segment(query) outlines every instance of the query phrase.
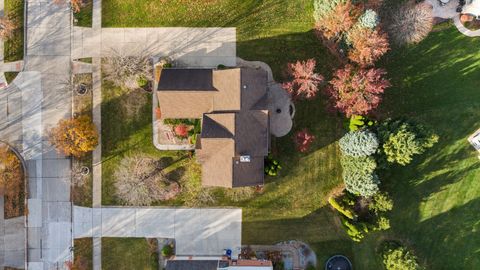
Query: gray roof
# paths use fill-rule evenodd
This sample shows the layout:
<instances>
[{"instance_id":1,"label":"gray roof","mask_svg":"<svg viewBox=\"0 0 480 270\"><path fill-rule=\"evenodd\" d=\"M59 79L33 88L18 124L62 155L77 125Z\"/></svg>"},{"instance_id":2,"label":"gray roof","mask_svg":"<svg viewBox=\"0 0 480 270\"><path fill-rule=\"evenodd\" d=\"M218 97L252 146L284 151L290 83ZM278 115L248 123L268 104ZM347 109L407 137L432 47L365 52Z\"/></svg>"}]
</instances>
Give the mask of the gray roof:
<instances>
[{"instance_id":1,"label":"gray roof","mask_svg":"<svg viewBox=\"0 0 480 270\"><path fill-rule=\"evenodd\" d=\"M159 81L157 90L162 91L214 91L216 90L213 85L212 76L212 69L162 69L161 76Z\"/></svg>"},{"instance_id":2,"label":"gray roof","mask_svg":"<svg viewBox=\"0 0 480 270\"><path fill-rule=\"evenodd\" d=\"M218 260L168 260L167 263L166 270L217 270L218 262Z\"/></svg>"}]
</instances>

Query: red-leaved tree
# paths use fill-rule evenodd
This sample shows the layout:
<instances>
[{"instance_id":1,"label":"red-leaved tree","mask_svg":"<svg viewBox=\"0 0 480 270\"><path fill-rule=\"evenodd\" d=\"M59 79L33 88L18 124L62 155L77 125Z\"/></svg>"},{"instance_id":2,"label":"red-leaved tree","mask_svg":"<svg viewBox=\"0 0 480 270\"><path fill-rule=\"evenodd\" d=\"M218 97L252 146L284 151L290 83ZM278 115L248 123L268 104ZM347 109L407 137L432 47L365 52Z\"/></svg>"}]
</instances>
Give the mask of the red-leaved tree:
<instances>
[{"instance_id":1,"label":"red-leaved tree","mask_svg":"<svg viewBox=\"0 0 480 270\"><path fill-rule=\"evenodd\" d=\"M299 151L303 153L309 150L311 143L314 141L315 137L315 136L310 133L309 132L307 129L302 129L304 130L299 131L296 133L294 138L297 149Z\"/></svg>"},{"instance_id":2,"label":"red-leaved tree","mask_svg":"<svg viewBox=\"0 0 480 270\"><path fill-rule=\"evenodd\" d=\"M389 50L389 45L388 38L386 33L379 32L379 30L360 27L356 27L348 33L348 38L351 43L353 48L349 52L348 56L350 60L357 63L362 66L370 66Z\"/></svg>"},{"instance_id":3,"label":"red-leaved tree","mask_svg":"<svg viewBox=\"0 0 480 270\"><path fill-rule=\"evenodd\" d=\"M313 98L319 90L319 86L324 80L323 76L315 72L316 61L313 58L306 61L298 61L295 63L289 63L287 67L287 71L288 75L292 78L292 80L283 84L283 88L290 93L293 99L302 98L307 98L305 99Z\"/></svg>"},{"instance_id":4,"label":"red-leaved tree","mask_svg":"<svg viewBox=\"0 0 480 270\"><path fill-rule=\"evenodd\" d=\"M371 68L369 69L359 69L355 68L351 65L346 65L345 68L337 70L334 75L334 78L330 81L330 85L327 89L327 92L330 96L336 108L350 117L353 115L365 115L377 108L381 100L381 96L385 89L391 85L389 81L384 78L386 72L382 69Z\"/></svg>"}]
</instances>

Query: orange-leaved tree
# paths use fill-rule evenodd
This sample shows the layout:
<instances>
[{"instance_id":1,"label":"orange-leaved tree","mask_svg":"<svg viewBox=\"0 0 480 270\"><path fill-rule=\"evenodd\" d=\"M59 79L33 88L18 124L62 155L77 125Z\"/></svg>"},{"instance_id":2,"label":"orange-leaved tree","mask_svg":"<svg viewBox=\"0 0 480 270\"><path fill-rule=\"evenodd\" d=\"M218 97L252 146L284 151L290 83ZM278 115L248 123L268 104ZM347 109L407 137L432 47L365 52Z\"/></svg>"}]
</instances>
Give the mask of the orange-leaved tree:
<instances>
[{"instance_id":1,"label":"orange-leaved tree","mask_svg":"<svg viewBox=\"0 0 480 270\"><path fill-rule=\"evenodd\" d=\"M60 120L56 127L53 128L50 133L50 142L56 147L58 151L68 156L71 155L77 157L82 157L88 152L93 151L98 144L98 132L90 117L85 115L77 118L65 119Z\"/></svg>"},{"instance_id":2,"label":"orange-leaved tree","mask_svg":"<svg viewBox=\"0 0 480 270\"><path fill-rule=\"evenodd\" d=\"M361 11L358 6L356 6L349 0L343 3L339 3L334 9L330 11L326 14L318 19L316 23L316 28L321 31L324 37L328 39L337 38L341 36L341 35L351 29L356 22L358 18L361 14Z\"/></svg>"},{"instance_id":3,"label":"orange-leaved tree","mask_svg":"<svg viewBox=\"0 0 480 270\"><path fill-rule=\"evenodd\" d=\"M362 66L368 66L372 65L382 56L389 50L389 44L387 34L383 33L378 30L360 27L354 27L348 34L348 40L350 41L353 48L350 50L348 56L350 60L357 63Z\"/></svg>"},{"instance_id":4,"label":"orange-leaved tree","mask_svg":"<svg viewBox=\"0 0 480 270\"><path fill-rule=\"evenodd\" d=\"M315 72L316 61L313 58L306 61L298 61L295 63L289 63L287 68L287 72L289 76L292 80L283 84L284 89L291 94L292 98L307 98L305 99L313 98L316 94L318 92L319 86L324 80L323 76Z\"/></svg>"}]
</instances>

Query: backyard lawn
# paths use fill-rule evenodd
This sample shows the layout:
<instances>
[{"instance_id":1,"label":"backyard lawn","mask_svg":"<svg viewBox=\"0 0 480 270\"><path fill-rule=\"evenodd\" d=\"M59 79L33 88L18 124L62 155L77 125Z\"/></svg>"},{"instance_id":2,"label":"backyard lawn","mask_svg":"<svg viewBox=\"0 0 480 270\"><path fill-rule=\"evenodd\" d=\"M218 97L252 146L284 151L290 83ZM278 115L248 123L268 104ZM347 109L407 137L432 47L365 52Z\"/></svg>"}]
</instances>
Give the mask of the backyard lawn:
<instances>
[{"instance_id":1,"label":"backyard lawn","mask_svg":"<svg viewBox=\"0 0 480 270\"><path fill-rule=\"evenodd\" d=\"M272 151L285 167L278 178L268 179L263 193L239 202L232 201L221 192L216 192L217 200L214 204L240 206L244 209L242 241L246 244L268 244L283 240L296 239L309 243L317 253L321 265L329 255L340 253L349 256L357 269L381 269L381 262L375 252L381 240L391 238L402 240L416 252L429 269L470 269L480 264L478 211L480 204L480 164L473 149L467 144L466 137L480 127L480 52L480 40L463 36L451 25L441 26L420 44L404 48L394 48L381 63L388 71L393 87L387 90L385 100L379 111L379 118L406 116L422 122L432 127L440 135L440 143L406 167L395 167L386 172L382 172L383 186L395 199L395 207L390 216L393 228L383 233L371 233L360 245L348 239L332 211L326 205L327 193L341 183L337 141L343 134L343 118L326 112L324 98L320 96L310 101L297 103L294 131L307 127L317 137L309 153L301 154L295 152L291 135L272 141ZM299 59L316 58L318 70L328 78L336 64L313 34L312 6L310 1L244 1L240 4L233 0L193 1L189 4L180 0L160 2L156 1L108 0L103 2L103 26L237 26L238 55L244 59L264 61L271 65L278 80L282 78L282 71L287 63ZM147 104L137 117L126 117L118 104L129 95L106 83L103 90L102 119L109 119L102 128L104 157L103 203L111 204L116 202L112 192L112 174L119 159L126 153L141 151L159 157L169 155L181 165L188 166L184 153L156 151L151 142L151 108ZM178 200L170 204L184 204L184 200ZM161 11L162 16L150 16Z\"/></svg>"},{"instance_id":2,"label":"backyard lawn","mask_svg":"<svg viewBox=\"0 0 480 270\"><path fill-rule=\"evenodd\" d=\"M158 259L157 244L156 240L148 240L144 238L102 238L102 269L109 270L113 269L118 270L129 270L133 269L144 270L155 270L159 269L158 264Z\"/></svg>"}]
</instances>

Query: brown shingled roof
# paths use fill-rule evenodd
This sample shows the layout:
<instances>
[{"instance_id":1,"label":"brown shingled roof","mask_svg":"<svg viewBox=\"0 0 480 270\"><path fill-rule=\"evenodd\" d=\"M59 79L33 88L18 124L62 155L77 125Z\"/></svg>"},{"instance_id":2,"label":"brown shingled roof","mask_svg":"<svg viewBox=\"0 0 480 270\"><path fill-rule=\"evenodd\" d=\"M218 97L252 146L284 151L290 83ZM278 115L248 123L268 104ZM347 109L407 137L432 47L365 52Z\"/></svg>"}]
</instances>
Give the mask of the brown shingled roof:
<instances>
[{"instance_id":1,"label":"brown shingled roof","mask_svg":"<svg viewBox=\"0 0 480 270\"><path fill-rule=\"evenodd\" d=\"M238 68L223 70L215 70L210 73L203 70L191 70L187 72L182 72L177 69L170 70L164 79L164 69L160 76L160 85L166 77L166 82L159 88L158 95L162 118L202 118L202 133L197 140L197 154L198 160L202 165L202 183L206 186L237 187L263 184L264 178L264 157L268 154L269 146L269 115L266 109L267 91L267 73L259 69ZM211 91L200 90L197 88L209 88L208 84L200 79L195 77L194 83L175 83L175 80L186 80L188 72L195 75L204 74L211 82L213 87ZM184 90L165 89L165 87L170 88L193 88ZM241 156L246 156L242 162Z\"/></svg>"}]
</instances>

